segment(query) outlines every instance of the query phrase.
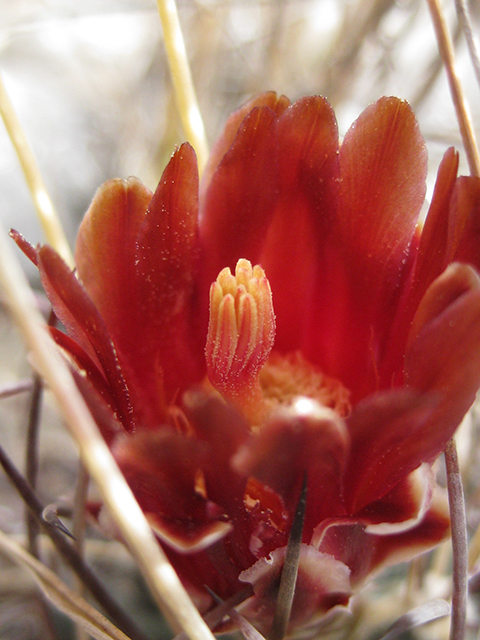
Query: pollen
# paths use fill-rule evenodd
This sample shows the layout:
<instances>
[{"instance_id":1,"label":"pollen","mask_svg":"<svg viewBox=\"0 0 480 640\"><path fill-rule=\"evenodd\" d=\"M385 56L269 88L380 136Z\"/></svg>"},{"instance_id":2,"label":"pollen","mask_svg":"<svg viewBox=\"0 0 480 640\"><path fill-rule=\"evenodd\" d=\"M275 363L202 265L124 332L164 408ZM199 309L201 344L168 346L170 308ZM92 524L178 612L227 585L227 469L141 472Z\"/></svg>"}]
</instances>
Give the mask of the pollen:
<instances>
[{"instance_id":1,"label":"pollen","mask_svg":"<svg viewBox=\"0 0 480 640\"><path fill-rule=\"evenodd\" d=\"M225 398L241 409L246 416L256 422L261 416L263 408L263 398L259 380L259 372L266 362L273 346L275 334L275 322L270 285L263 269L258 265L252 266L248 260L240 259L233 275L228 267L222 270L210 290L210 313L206 347L206 359L208 376L211 383Z\"/></svg>"}]
</instances>

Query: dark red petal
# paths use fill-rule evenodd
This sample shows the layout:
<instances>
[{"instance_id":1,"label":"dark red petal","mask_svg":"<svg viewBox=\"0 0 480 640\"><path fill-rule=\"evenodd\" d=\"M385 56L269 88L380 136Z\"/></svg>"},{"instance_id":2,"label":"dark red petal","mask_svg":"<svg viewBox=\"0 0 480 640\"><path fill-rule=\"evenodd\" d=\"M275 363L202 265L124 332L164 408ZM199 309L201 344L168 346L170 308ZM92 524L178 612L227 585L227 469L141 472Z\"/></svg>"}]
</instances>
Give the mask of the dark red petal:
<instances>
[{"instance_id":1,"label":"dark red petal","mask_svg":"<svg viewBox=\"0 0 480 640\"><path fill-rule=\"evenodd\" d=\"M476 177L470 176L468 177L460 177L457 181L452 198L451 207L455 216L459 218L463 223L460 237L455 238L456 242L454 247L455 253L455 261L470 263L480 270L480 179Z\"/></svg>"},{"instance_id":2,"label":"dark red petal","mask_svg":"<svg viewBox=\"0 0 480 640\"><path fill-rule=\"evenodd\" d=\"M69 334L95 362L99 362L108 381L113 395L115 399L120 418L127 429L133 428L133 418L127 386L121 370L112 340L103 320L95 306L73 273L58 255L48 245L38 249L38 263L42 284L58 318L65 326Z\"/></svg>"},{"instance_id":3,"label":"dark red petal","mask_svg":"<svg viewBox=\"0 0 480 640\"><path fill-rule=\"evenodd\" d=\"M37 265L37 251L24 237L24 236L17 231L13 229L10 230L10 235L29 260L35 265Z\"/></svg>"},{"instance_id":4,"label":"dark red petal","mask_svg":"<svg viewBox=\"0 0 480 640\"><path fill-rule=\"evenodd\" d=\"M402 390L374 394L358 405L347 420L347 424L351 438L351 451L344 484L347 513L354 514L370 503L382 497L419 465L428 458L433 444L425 441L425 427L435 408L435 398L410 391ZM443 443L443 436L439 434L433 446Z\"/></svg>"},{"instance_id":5,"label":"dark red petal","mask_svg":"<svg viewBox=\"0 0 480 640\"><path fill-rule=\"evenodd\" d=\"M372 572L376 572L386 566L408 560L423 552L428 550L448 538L450 530L447 502L441 493L434 498L431 506L419 523L402 532L383 535L375 532L375 526L371 531L363 523L333 521L325 527L319 542L319 551L329 554L347 565L351 570L351 581L354 586L364 581Z\"/></svg>"},{"instance_id":6,"label":"dark red petal","mask_svg":"<svg viewBox=\"0 0 480 640\"><path fill-rule=\"evenodd\" d=\"M245 441L249 433L249 427L243 418L230 405L226 405L222 400L215 396L195 391L190 391L183 395L183 407L199 441L208 444L207 452L204 464L205 481L207 486L207 491L214 501L220 504L231 513L244 512L243 501L246 479L231 468L231 458Z\"/></svg>"},{"instance_id":7,"label":"dark red petal","mask_svg":"<svg viewBox=\"0 0 480 640\"><path fill-rule=\"evenodd\" d=\"M183 552L203 549L225 535L231 528L223 511L197 488L197 476L205 456L205 448L201 443L183 436L166 427L158 432L146 431L120 439L114 444L113 453L137 500L162 540L174 548Z\"/></svg>"},{"instance_id":8,"label":"dark red petal","mask_svg":"<svg viewBox=\"0 0 480 640\"><path fill-rule=\"evenodd\" d=\"M257 264L278 194L278 158L277 117L274 111L266 107L255 107L243 121L232 145L221 161L210 182L201 204L200 232L203 251L204 273L203 293L208 296L208 288L223 268L228 266L233 270L239 258L246 258Z\"/></svg>"},{"instance_id":9,"label":"dark red petal","mask_svg":"<svg viewBox=\"0 0 480 640\"><path fill-rule=\"evenodd\" d=\"M421 519L430 505L435 484L435 476L429 464L425 463L397 483L390 491L380 498L368 504L355 515L359 521L369 525L378 525L388 533L396 532L412 527L414 523Z\"/></svg>"},{"instance_id":10,"label":"dark red petal","mask_svg":"<svg viewBox=\"0 0 480 640\"><path fill-rule=\"evenodd\" d=\"M352 391L354 401L375 389L377 383L376 370L390 339L392 319L398 306L401 289L408 265L407 258L419 212L424 201L427 160L425 145L413 113L407 103L395 98L383 98L365 110L347 133L340 150L340 168L341 172L338 241L343 250L343 260L347 270L343 294L349 303L344 306L344 316L337 319L340 325L337 354L337 370L331 372L342 380Z\"/></svg>"},{"instance_id":11,"label":"dark red petal","mask_svg":"<svg viewBox=\"0 0 480 640\"><path fill-rule=\"evenodd\" d=\"M458 153L451 147L445 154L439 168L432 199L423 229L417 229L415 241L418 246L412 247L412 257L413 267L409 284L404 291L396 319L392 319L392 335L396 338L389 341L382 374L387 381L392 378L393 371L401 379L399 372L403 364L405 344L413 317L420 301L429 285L446 267L453 257L452 239L455 234L455 228L459 226L459 215L451 213L450 201L455 188L458 166Z\"/></svg>"},{"instance_id":12,"label":"dark red petal","mask_svg":"<svg viewBox=\"0 0 480 640\"><path fill-rule=\"evenodd\" d=\"M271 285L277 321L276 347L286 352L302 347L320 338L324 331L321 312L330 292L326 290L325 283L329 282L326 264L326 249L331 241L331 228L336 214L339 178L338 149L338 130L334 112L327 101L320 97L305 97L292 104L280 117L278 123L280 187L278 202L265 239L260 259Z\"/></svg>"},{"instance_id":13,"label":"dark red petal","mask_svg":"<svg viewBox=\"0 0 480 640\"><path fill-rule=\"evenodd\" d=\"M100 387L96 387L96 381L80 372L76 368L72 368L72 374L79 389L103 437L109 445L113 442L116 437L125 432L124 427L118 418L114 400L109 398L108 393L103 393Z\"/></svg>"},{"instance_id":14,"label":"dark red petal","mask_svg":"<svg viewBox=\"0 0 480 640\"><path fill-rule=\"evenodd\" d=\"M81 374L88 378L92 385L111 407L115 406L115 402L111 394L111 390L105 378L100 365L95 362L80 346L75 340L55 327L50 327L49 331L55 341L69 356L81 373Z\"/></svg>"},{"instance_id":15,"label":"dark red petal","mask_svg":"<svg viewBox=\"0 0 480 640\"><path fill-rule=\"evenodd\" d=\"M142 340L138 340L138 328L126 338L129 351L135 354L135 368L140 380L145 374L145 369L154 366L163 368L167 402L171 402L175 395L202 379L205 373L204 349L206 334L200 324L195 296L196 279L199 267L198 232L198 173L195 152L189 144L184 144L173 155L163 174L156 191L149 205L138 235L135 254L136 262L135 279L140 307L139 320L142 324Z\"/></svg>"},{"instance_id":16,"label":"dark red petal","mask_svg":"<svg viewBox=\"0 0 480 640\"><path fill-rule=\"evenodd\" d=\"M305 537L323 518L343 514L342 491L342 481L349 443L348 434L343 421L333 412L306 398L300 398L291 408L279 410L262 428L258 435L254 435L239 451L233 461L235 468L246 476L251 475L270 487L283 497L291 513L295 509L304 475L307 475L307 508L305 522Z\"/></svg>"},{"instance_id":17,"label":"dark red petal","mask_svg":"<svg viewBox=\"0 0 480 640\"><path fill-rule=\"evenodd\" d=\"M437 393L440 402L424 428L420 442L415 445L424 448L426 458L437 456L452 435L473 402L480 383L480 281L475 271L467 265L452 264L430 287L421 302L413 324L405 359L405 378L408 385L423 392Z\"/></svg>"},{"instance_id":18,"label":"dark red petal","mask_svg":"<svg viewBox=\"0 0 480 640\"><path fill-rule=\"evenodd\" d=\"M452 236L458 223L456 220L452 220L450 214L450 201L454 188L457 175L459 158L457 152L451 147L445 154L438 171L434 192L424 226L422 231L414 277L414 289L411 294L415 303L415 309L430 283L444 270L453 257L450 246Z\"/></svg>"},{"instance_id":19,"label":"dark red petal","mask_svg":"<svg viewBox=\"0 0 480 640\"><path fill-rule=\"evenodd\" d=\"M256 97L245 104L239 109L230 115L223 131L221 135L215 144L210 154L209 159L203 174L201 184L201 198L203 199L205 193L210 183L212 177L224 157L232 145L243 121L254 108L259 107L266 107L274 111L278 117L289 106L290 102L284 95L278 96L275 92L271 91Z\"/></svg>"}]
</instances>

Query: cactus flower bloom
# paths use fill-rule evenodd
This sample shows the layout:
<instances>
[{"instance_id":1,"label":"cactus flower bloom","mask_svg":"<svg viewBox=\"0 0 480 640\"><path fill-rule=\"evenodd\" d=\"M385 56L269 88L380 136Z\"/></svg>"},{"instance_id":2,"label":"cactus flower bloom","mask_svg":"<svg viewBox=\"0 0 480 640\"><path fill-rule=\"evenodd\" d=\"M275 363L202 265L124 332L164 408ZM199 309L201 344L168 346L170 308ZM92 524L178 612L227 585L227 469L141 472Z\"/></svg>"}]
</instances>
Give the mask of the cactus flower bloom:
<instances>
[{"instance_id":1,"label":"cactus flower bloom","mask_svg":"<svg viewBox=\"0 0 480 640\"><path fill-rule=\"evenodd\" d=\"M239 610L265 634L272 626L289 534L302 487L306 482L306 505L289 630L312 624L335 606L346 606L354 590L381 567L407 559L437 544L449 535L448 508L432 467L471 405L480 384L480 248L480 180L457 176L458 156L451 148L444 156L425 224L419 224L419 212L424 202L427 161L425 145L410 106L397 98L383 98L360 114L340 145L334 111L323 97L305 97L293 103L270 92L250 102L230 117L199 184L195 153L187 143L175 151L153 195L138 179L109 181L99 189L81 225L76 246L76 275L48 245L34 250L16 233L16 240L38 266L43 286L67 332L53 334L72 362L80 386L117 461L176 570L203 612L216 607L209 589L225 600L240 601Z\"/></svg>"}]
</instances>

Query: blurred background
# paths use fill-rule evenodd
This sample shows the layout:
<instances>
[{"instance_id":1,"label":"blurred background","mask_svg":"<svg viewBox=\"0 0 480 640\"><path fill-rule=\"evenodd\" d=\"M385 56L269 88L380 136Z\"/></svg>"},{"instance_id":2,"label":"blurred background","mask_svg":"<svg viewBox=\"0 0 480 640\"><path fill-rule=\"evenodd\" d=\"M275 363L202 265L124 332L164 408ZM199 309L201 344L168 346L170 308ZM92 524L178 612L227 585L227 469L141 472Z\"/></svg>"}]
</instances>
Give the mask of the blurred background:
<instances>
[{"instance_id":1,"label":"blurred background","mask_svg":"<svg viewBox=\"0 0 480 640\"><path fill-rule=\"evenodd\" d=\"M78 223L98 185L110 177L135 175L154 188L172 151L185 137L177 115L155 0L0 0L0 71L34 149L52 197L72 241ZM215 140L228 114L253 95L271 89L295 99L306 94L324 94L335 108L342 134L368 104L384 94L406 98L414 107L430 152L432 181L441 156L448 145L461 146L456 121L425 0L178 0L178 6L194 81L210 144ZM41 238L38 231L29 231L34 221L33 208L8 138L0 126L0 214L7 226L15 226L34 240ZM446 10L457 45L459 71L466 90L475 122L479 122L479 93L462 35L457 25L453 0L446 2ZM474 0L469 8L476 26L480 3Z\"/></svg>"},{"instance_id":2,"label":"blurred background","mask_svg":"<svg viewBox=\"0 0 480 640\"><path fill-rule=\"evenodd\" d=\"M0 72L32 145L51 196L72 244L80 221L97 187L108 178L137 175L153 190L175 145L186 139L177 112L164 49L160 20L153 0L0 0ZM229 114L253 95L270 89L294 99L306 94L324 94L335 107L342 136L367 104L386 94L406 98L414 107L429 150L429 195L432 189L439 161L447 147L454 144L461 152L461 172L468 172L446 79L439 56L425 0L178 0L178 7L196 89L210 145L214 142ZM0 640L47 638L30 580L18 568L0 560ZM76 451L48 402L42 422L40 492L45 502L72 498L76 472ZM160 623L129 557L120 546L97 541L89 551L114 591L156 637L161 637ZM6 227L15 227L34 243L43 239L20 167L7 135L0 122L0 218ZM25 394L0 400L0 439L20 467L23 463L28 400ZM0 385L28 377L30 369L16 331L2 307L0 311ZM456 45L458 69L468 97L474 126L480 132L480 94L463 36L457 22L453 0L445 0L445 8ZM0 472L0 528L21 537L24 530L23 506ZM478 33L480 1L472 0L470 8L474 30ZM59 638L74 638L71 626L58 619ZM475 500L468 514L474 527L480 519ZM35 284L33 269L27 271Z\"/></svg>"}]
</instances>

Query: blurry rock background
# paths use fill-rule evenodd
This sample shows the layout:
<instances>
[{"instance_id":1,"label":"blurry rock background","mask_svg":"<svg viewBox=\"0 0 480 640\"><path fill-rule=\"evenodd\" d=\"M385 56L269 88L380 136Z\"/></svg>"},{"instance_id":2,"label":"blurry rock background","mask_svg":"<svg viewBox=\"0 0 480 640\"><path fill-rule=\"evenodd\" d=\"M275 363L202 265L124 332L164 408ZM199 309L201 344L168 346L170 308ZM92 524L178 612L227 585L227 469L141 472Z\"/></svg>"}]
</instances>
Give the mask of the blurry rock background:
<instances>
[{"instance_id":1,"label":"blurry rock background","mask_svg":"<svg viewBox=\"0 0 480 640\"><path fill-rule=\"evenodd\" d=\"M35 152L49 190L72 244L78 224L97 187L108 178L135 175L154 188L174 147L185 139L176 109L155 0L0 0L0 71ZM195 85L210 144L214 142L228 114L253 95L271 89L295 99L306 94L324 94L336 109L341 135L368 104L382 95L393 94L407 99L415 108L428 147L430 159L429 194L442 153L452 144L461 150L461 171L468 172L455 116L425 1L421 0L177 0ZM0 640L47 638L29 580L21 570L0 559ZM75 449L59 422L56 412L48 402L42 422L40 492L45 502L72 497L76 472ZM31 200L10 141L0 123L0 218L6 227L15 227L34 243L43 240ZM124 551L114 546L111 558L100 540L98 550L117 595L133 608L145 627L155 629L152 637L161 637L145 591ZM19 466L23 466L25 433L28 410L27 394L0 401L0 440ZM29 367L14 327L2 308L0 312L0 386L29 376ZM459 72L468 96L476 131L480 131L479 89L467 54L465 40L458 27L453 0L447 0L446 11L456 41ZM22 504L0 471L0 529L20 535L24 529ZM470 5L474 29L478 31L480 2L473 0ZM71 627L62 623L58 638L73 638Z\"/></svg>"}]
</instances>

